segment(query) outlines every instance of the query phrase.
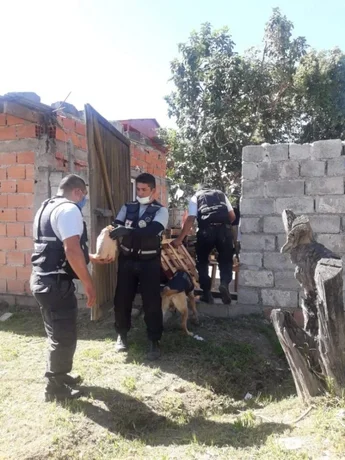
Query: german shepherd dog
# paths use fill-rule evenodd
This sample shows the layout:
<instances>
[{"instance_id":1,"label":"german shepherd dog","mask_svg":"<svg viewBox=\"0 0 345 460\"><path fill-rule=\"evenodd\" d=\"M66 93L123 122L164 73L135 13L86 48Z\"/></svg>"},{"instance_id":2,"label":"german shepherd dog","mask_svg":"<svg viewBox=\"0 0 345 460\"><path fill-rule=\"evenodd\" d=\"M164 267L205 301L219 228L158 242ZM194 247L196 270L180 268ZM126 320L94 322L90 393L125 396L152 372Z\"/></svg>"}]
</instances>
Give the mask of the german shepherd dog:
<instances>
[{"instance_id":1,"label":"german shepherd dog","mask_svg":"<svg viewBox=\"0 0 345 460\"><path fill-rule=\"evenodd\" d=\"M188 272L182 269L176 271L171 279L167 281L167 282L161 293L162 299L163 323L169 310L177 309L181 315L182 328L189 336L193 336L193 333L189 332L187 327L188 313L188 300L193 313L193 319L197 324L198 320L198 314L196 308L196 303L194 293L194 284L192 279Z\"/></svg>"}]
</instances>

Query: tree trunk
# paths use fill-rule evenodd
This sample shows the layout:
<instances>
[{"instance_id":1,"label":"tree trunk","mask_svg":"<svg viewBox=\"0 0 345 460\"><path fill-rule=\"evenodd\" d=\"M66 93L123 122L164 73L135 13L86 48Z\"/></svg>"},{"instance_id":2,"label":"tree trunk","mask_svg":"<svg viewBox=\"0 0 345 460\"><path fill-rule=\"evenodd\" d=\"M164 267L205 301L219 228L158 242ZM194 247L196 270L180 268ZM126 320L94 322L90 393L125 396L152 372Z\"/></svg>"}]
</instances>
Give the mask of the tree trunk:
<instances>
[{"instance_id":1,"label":"tree trunk","mask_svg":"<svg viewBox=\"0 0 345 460\"><path fill-rule=\"evenodd\" d=\"M272 310L271 318L280 343L286 356L288 362L292 373L298 396L305 401L309 401L313 397L318 395L324 387L324 385L317 376L318 360L316 344L313 338L307 334L304 330L299 327L290 313L279 309Z\"/></svg>"},{"instance_id":2,"label":"tree trunk","mask_svg":"<svg viewBox=\"0 0 345 460\"><path fill-rule=\"evenodd\" d=\"M312 397L322 393L327 389L340 396L345 388L345 315L343 301L342 261L340 257L314 240L312 230L308 218L304 216L296 217L291 210L284 210L282 218L287 235L286 244L281 248L281 252L290 254L291 261L296 264L295 277L304 290L304 298L302 304L304 323L303 329L299 328L289 313L278 310L273 310L271 316L274 327L291 369L298 395L304 400L308 400Z\"/></svg>"},{"instance_id":3,"label":"tree trunk","mask_svg":"<svg viewBox=\"0 0 345 460\"><path fill-rule=\"evenodd\" d=\"M341 395L342 391L345 387L345 318L343 300L342 261L333 259L322 259L318 264L315 273L315 277L318 295L318 309L319 327L318 344L320 352L321 364L323 374L328 377L331 388L336 394Z\"/></svg>"}]
</instances>

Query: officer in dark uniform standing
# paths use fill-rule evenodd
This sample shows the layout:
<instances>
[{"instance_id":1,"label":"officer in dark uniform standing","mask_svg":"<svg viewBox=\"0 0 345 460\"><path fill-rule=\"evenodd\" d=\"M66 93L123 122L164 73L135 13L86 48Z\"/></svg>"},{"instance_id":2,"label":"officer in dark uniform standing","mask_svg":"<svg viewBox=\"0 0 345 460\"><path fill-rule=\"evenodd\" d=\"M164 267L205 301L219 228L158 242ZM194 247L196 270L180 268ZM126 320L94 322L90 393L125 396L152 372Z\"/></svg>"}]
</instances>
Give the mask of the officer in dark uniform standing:
<instances>
[{"instance_id":1,"label":"officer in dark uniform standing","mask_svg":"<svg viewBox=\"0 0 345 460\"><path fill-rule=\"evenodd\" d=\"M229 201L223 192L211 188L205 185L191 198L188 211L189 216L186 220L180 235L171 243L176 247L180 246L193 225L196 218L198 223L197 241L196 245L197 267L199 275L200 286L203 291L202 301L209 303L213 303L213 298L211 292L211 279L208 272L209 266L209 256L212 250L216 248L218 255L218 261L220 273L220 284L219 289L223 303L227 304L231 302L231 298L229 290L229 285L232 279L233 247L231 224L235 219L235 213Z\"/></svg>"},{"instance_id":2,"label":"officer in dark uniform standing","mask_svg":"<svg viewBox=\"0 0 345 460\"><path fill-rule=\"evenodd\" d=\"M87 306L92 307L96 300L96 294L93 282L87 267L90 260L98 264L94 256L88 253L86 227L81 211L86 202L87 190L84 180L79 176L72 174L63 178L59 186L58 195L43 202L35 217L33 230L34 244L34 252L31 259L33 268L30 280L30 286L32 293L40 308L49 344L46 372L47 384L45 390L45 400L49 401L54 399L61 400L79 397L82 393L69 387L81 382L80 376L73 376L69 374L72 368L77 341L77 331L76 327L77 313L77 302L73 280L79 278L83 285L87 298Z\"/></svg>"},{"instance_id":3,"label":"officer in dark uniform standing","mask_svg":"<svg viewBox=\"0 0 345 460\"><path fill-rule=\"evenodd\" d=\"M142 173L136 179L136 190L137 196L136 201L124 204L117 216L114 224L116 228L110 235L114 240L122 235L118 265L118 274L116 291L114 300L115 326L118 336L115 349L119 352L126 351L128 346L127 334L131 326L131 315L132 305L139 284L143 303L144 318L147 328L149 343L148 359L152 360L160 358L159 342L163 331L160 286L161 268L160 257L161 235L168 223L168 210L154 199L156 184L154 176L147 173Z\"/></svg>"}]
</instances>

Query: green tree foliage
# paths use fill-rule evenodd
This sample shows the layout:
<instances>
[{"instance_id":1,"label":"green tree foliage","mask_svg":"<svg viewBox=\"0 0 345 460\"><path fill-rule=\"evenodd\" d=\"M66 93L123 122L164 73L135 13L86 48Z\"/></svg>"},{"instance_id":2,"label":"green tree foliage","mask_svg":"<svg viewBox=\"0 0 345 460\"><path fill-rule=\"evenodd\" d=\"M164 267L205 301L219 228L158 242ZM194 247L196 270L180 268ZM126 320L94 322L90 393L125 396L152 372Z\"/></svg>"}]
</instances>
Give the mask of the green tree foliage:
<instances>
[{"instance_id":1,"label":"green tree foliage","mask_svg":"<svg viewBox=\"0 0 345 460\"><path fill-rule=\"evenodd\" d=\"M345 56L339 48L333 50L317 52L313 50L303 58L297 70L294 82L296 90L295 102L300 116L299 120L297 137L299 142L311 142L322 139L340 138L345 139Z\"/></svg>"},{"instance_id":2,"label":"green tree foliage","mask_svg":"<svg viewBox=\"0 0 345 460\"><path fill-rule=\"evenodd\" d=\"M210 24L203 24L199 32L193 32L187 42L179 45L179 57L171 63L172 80L175 88L166 98L170 116L176 119L177 131L163 131L162 137L170 149L169 175L175 187L190 187L206 179L225 191L239 179L242 147L251 144L286 142L309 142L319 139L344 137L345 123L345 55L339 50L324 52L309 51L304 37L293 38L293 24L276 7L266 25L261 49L252 48L241 55L235 51L235 45L228 29L213 30Z\"/></svg>"}]
</instances>

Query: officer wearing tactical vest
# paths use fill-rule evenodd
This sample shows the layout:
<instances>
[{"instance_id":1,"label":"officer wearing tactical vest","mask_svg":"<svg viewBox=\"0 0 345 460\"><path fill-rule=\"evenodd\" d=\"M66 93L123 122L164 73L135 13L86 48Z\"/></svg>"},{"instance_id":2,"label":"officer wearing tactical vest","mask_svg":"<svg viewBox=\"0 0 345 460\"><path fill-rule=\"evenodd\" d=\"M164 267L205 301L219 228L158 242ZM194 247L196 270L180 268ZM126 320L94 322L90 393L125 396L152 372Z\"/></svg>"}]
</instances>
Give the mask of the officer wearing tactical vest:
<instances>
[{"instance_id":1,"label":"officer wearing tactical vest","mask_svg":"<svg viewBox=\"0 0 345 460\"><path fill-rule=\"evenodd\" d=\"M30 283L31 292L39 305L49 343L49 347L46 372L47 384L45 390L45 401L75 398L81 395L80 391L74 390L70 387L82 381L79 375L75 377L68 375L72 368L77 339L76 323L77 315L77 302L73 280L79 278L83 285L87 298L87 304L90 308L95 303L96 297L95 289L87 267L89 261L99 263L92 254L88 254L86 226L81 211L86 202L87 189L84 180L78 176L73 174L64 177L60 183L57 196L44 201L35 216L33 229L34 245L34 252L31 259L33 268Z\"/></svg>"},{"instance_id":2,"label":"officer wearing tactical vest","mask_svg":"<svg viewBox=\"0 0 345 460\"><path fill-rule=\"evenodd\" d=\"M119 352L126 351L128 346L127 334L131 326L131 316L132 304L139 284L142 298L144 314L148 337L150 344L147 358L153 360L160 357L159 342L163 331L160 288L160 255L161 235L168 223L168 210L154 199L156 183L153 175L144 172L136 178L136 189L137 197L135 201L125 204L121 209L115 220L115 230L109 234L114 239L122 236L118 266L118 274L116 291L114 300L115 326L118 336L115 349Z\"/></svg>"},{"instance_id":3,"label":"officer wearing tactical vest","mask_svg":"<svg viewBox=\"0 0 345 460\"><path fill-rule=\"evenodd\" d=\"M199 275L200 286L203 291L202 301L209 303L213 303L213 298L211 292L211 279L208 274L209 260L209 256L212 250L216 247L218 254L218 261L220 273L220 284L219 289L223 303L227 304L231 302L231 298L229 290L229 284L232 279L233 243L232 241L231 224L235 219L235 213L229 201L223 192L211 188L205 185L192 197L189 204L188 215L180 235L171 243L176 247L180 246L184 239L188 234L193 225L196 218L198 223L197 241L196 245L197 267Z\"/></svg>"}]
</instances>

